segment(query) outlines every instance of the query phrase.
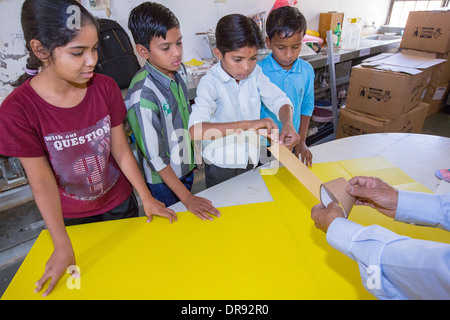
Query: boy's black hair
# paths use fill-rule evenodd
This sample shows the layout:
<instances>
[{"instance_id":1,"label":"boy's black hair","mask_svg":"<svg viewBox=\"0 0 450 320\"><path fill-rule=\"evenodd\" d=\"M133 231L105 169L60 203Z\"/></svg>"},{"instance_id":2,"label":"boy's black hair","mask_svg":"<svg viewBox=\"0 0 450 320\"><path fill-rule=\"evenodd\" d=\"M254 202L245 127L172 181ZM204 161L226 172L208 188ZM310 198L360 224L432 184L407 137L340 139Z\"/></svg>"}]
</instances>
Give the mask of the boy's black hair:
<instances>
[{"instance_id":1,"label":"boy's black hair","mask_svg":"<svg viewBox=\"0 0 450 320\"><path fill-rule=\"evenodd\" d=\"M144 2L132 10L129 17L128 26L133 36L135 43L145 46L150 51L149 44L154 37L161 37L166 38L167 31L173 28L180 28L179 21L172 11L163 5L152 2Z\"/></svg>"},{"instance_id":2,"label":"boy's black hair","mask_svg":"<svg viewBox=\"0 0 450 320\"><path fill-rule=\"evenodd\" d=\"M306 34L307 28L307 23L305 18L298 8L289 6L285 6L276 9L270 12L267 19L266 26L266 32L269 39L272 39L275 34L278 34L282 38L289 38L298 33Z\"/></svg>"},{"instance_id":3,"label":"boy's black hair","mask_svg":"<svg viewBox=\"0 0 450 320\"><path fill-rule=\"evenodd\" d=\"M216 46L223 56L228 52L235 51L244 47L256 47L260 49L264 48L264 40L262 36L261 31L257 24L252 19L240 14L231 14L221 18L217 24L215 33L216 39Z\"/></svg>"}]
</instances>

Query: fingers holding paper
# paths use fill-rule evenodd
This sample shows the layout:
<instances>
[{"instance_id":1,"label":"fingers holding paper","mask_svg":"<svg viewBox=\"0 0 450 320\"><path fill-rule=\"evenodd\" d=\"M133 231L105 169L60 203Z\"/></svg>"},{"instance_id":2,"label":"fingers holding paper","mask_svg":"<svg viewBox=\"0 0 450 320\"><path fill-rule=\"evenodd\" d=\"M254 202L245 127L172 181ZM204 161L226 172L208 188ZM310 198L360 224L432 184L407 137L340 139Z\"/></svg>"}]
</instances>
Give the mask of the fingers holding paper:
<instances>
[{"instance_id":1,"label":"fingers holding paper","mask_svg":"<svg viewBox=\"0 0 450 320\"><path fill-rule=\"evenodd\" d=\"M355 205L366 205L371 207L391 218L395 216L398 200L398 190L388 184L379 178L373 177L357 176L349 180L350 187L348 185L347 191L349 194L357 198Z\"/></svg>"},{"instance_id":2,"label":"fingers holding paper","mask_svg":"<svg viewBox=\"0 0 450 320\"><path fill-rule=\"evenodd\" d=\"M345 218L343 210L336 202L332 202L326 207L321 203L314 206L311 211L311 217L315 223L316 228L320 229L326 233L329 227L333 221L337 218Z\"/></svg>"},{"instance_id":3,"label":"fingers holding paper","mask_svg":"<svg viewBox=\"0 0 450 320\"><path fill-rule=\"evenodd\" d=\"M269 141L274 142L278 142L279 140L279 131L277 126L275 122L270 118L265 118L261 119L250 121L250 123L249 130L253 130L255 131L260 135L268 139Z\"/></svg>"},{"instance_id":4,"label":"fingers holding paper","mask_svg":"<svg viewBox=\"0 0 450 320\"><path fill-rule=\"evenodd\" d=\"M289 124L283 124L279 139L279 143L285 145L288 149L292 150L300 141L300 137L294 127L291 123L287 123Z\"/></svg>"}]
</instances>

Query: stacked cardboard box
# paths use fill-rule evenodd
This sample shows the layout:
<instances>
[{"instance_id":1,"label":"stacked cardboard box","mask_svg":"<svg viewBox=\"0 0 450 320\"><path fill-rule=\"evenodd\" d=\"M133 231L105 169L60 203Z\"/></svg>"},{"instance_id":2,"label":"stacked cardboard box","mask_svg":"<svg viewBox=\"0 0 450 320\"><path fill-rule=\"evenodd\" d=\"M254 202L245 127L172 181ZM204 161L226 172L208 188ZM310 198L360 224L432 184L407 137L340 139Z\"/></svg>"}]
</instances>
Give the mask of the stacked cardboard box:
<instances>
[{"instance_id":1,"label":"stacked cardboard box","mask_svg":"<svg viewBox=\"0 0 450 320\"><path fill-rule=\"evenodd\" d=\"M410 12L400 47L403 49L410 49L432 53L436 59L446 59L446 62L438 66L432 75L428 89L423 101L430 104L429 110L427 116L439 111L448 93L450 78L450 63L448 59L450 56L450 10L444 11L424 11Z\"/></svg>"},{"instance_id":2,"label":"stacked cardboard box","mask_svg":"<svg viewBox=\"0 0 450 320\"><path fill-rule=\"evenodd\" d=\"M347 108L341 109L337 134L337 138L340 138L357 135L373 133L391 132L410 133L420 133L424 123L428 109L428 104L422 102L408 112L394 119L372 115Z\"/></svg>"},{"instance_id":3,"label":"stacked cardboard box","mask_svg":"<svg viewBox=\"0 0 450 320\"><path fill-rule=\"evenodd\" d=\"M405 132L420 133L422 129L425 118L434 112L439 104L445 97L449 89L450 73L448 59L448 49L450 45L450 29L447 21L450 21L450 11L442 12L416 12L410 14L401 45L402 49L398 54L382 54L368 59L359 65L352 68L346 107L341 109L336 136L338 138L359 134L387 132ZM422 44L424 40L430 41L429 37L425 37L426 30L431 33L431 28L434 28L434 37L441 39L432 43ZM409 41L415 34L422 35L421 41ZM411 25L423 25L415 28L416 32L411 32ZM423 47L437 52L422 51ZM433 21L433 26L429 26L429 21Z\"/></svg>"},{"instance_id":4,"label":"stacked cardboard box","mask_svg":"<svg viewBox=\"0 0 450 320\"><path fill-rule=\"evenodd\" d=\"M444 11L414 11L410 12L408 18L404 31L400 47L422 51L439 53L443 54L450 51L450 40L449 36L450 30L449 26L450 10L446 10Z\"/></svg>"}]
</instances>

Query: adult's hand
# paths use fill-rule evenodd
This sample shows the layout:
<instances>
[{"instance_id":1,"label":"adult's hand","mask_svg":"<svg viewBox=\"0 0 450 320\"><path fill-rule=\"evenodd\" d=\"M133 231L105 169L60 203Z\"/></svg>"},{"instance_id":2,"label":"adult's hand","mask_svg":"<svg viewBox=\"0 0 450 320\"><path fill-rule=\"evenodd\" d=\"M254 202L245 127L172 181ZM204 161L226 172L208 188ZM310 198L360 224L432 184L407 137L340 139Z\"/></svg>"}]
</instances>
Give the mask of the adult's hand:
<instances>
[{"instance_id":1,"label":"adult's hand","mask_svg":"<svg viewBox=\"0 0 450 320\"><path fill-rule=\"evenodd\" d=\"M398 201L398 190L393 187L379 178L373 177L356 176L349 180L350 187L348 185L347 191L349 194L357 198L355 205L364 205L369 206L384 214L389 217L394 218L396 212Z\"/></svg>"}]
</instances>

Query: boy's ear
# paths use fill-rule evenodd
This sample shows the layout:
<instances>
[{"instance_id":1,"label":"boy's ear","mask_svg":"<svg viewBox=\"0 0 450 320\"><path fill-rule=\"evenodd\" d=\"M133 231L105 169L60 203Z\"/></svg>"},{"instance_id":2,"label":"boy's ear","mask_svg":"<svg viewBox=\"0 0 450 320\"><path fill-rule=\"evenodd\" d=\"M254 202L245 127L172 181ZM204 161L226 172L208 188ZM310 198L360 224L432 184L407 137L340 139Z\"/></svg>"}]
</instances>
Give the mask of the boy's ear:
<instances>
[{"instance_id":1,"label":"boy's ear","mask_svg":"<svg viewBox=\"0 0 450 320\"><path fill-rule=\"evenodd\" d=\"M140 44L137 44L136 46L136 50L137 52L143 59L148 60L149 54L149 50L144 46Z\"/></svg>"},{"instance_id":2,"label":"boy's ear","mask_svg":"<svg viewBox=\"0 0 450 320\"><path fill-rule=\"evenodd\" d=\"M214 53L219 60L223 60L223 56L219 49L218 48L214 48Z\"/></svg>"},{"instance_id":3,"label":"boy's ear","mask_svg":"<svg viewBox=\"0 0 450 320\"><path fill-rule=\"evenodd\" d=\"M271 47L271 41L268 36L267 38L266 36L265 40L266 46L269 50L273 49Z\"/></svg>"}]
</instances>

